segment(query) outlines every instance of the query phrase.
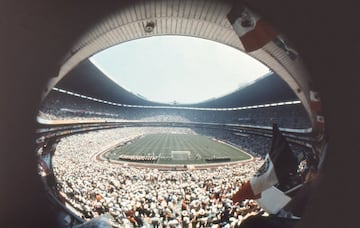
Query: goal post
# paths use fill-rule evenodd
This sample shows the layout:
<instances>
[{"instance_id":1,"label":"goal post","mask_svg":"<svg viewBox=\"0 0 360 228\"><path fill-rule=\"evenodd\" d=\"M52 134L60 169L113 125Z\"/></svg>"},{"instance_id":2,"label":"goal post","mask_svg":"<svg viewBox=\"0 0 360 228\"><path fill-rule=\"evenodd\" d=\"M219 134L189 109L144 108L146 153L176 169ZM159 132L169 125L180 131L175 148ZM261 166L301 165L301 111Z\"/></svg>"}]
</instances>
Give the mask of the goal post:
<instances>
[{"instance_id":1,"label":"goal post","mask_svg":"<svg viewBox=\"0 0 360 228\"><path fill-rule=\"evenodd\" d=\"M174 160L190 160L190 158L191 152L189 151L171 151L171 159Z\"/></svg>"}]
</instances>

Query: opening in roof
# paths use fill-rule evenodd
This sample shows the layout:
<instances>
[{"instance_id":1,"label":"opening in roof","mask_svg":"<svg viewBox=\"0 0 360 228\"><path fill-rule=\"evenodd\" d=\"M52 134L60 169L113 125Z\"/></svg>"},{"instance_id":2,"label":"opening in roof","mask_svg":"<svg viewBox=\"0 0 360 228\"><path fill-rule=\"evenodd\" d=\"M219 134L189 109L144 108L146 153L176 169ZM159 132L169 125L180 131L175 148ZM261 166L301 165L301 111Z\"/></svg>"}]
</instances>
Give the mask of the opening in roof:
<instances>
[{"instance_id":1,"label":"opening in roof","mask_svg":"<svg viewBox=\"0 0 360 228\"><path fill-rule=\"evenodd\" d=\"M94 64L108 77L120 86L132 93L150 101L167 104L191 104L203 102L207 100L219 98L232 92L253 82L257 79L265 76L270 73L269 68L255 59L233 47L209 40L195 37L185 36L156 36L138 39L119 44L98 53L89 59Z\"/></svg>"}]
</instances>

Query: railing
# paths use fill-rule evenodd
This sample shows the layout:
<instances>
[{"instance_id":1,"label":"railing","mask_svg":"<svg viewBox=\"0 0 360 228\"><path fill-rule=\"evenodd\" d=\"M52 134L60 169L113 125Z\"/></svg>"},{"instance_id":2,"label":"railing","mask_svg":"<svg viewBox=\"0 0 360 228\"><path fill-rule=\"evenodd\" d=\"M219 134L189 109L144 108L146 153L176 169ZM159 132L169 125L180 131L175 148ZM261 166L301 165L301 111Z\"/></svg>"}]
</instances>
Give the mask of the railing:
<instances>
[{"instance_id":1,"label":"railing","mask_svg":"<svg viewBox=\"0 0 360 228\"><path fill-rule=\"evenodd\" d=\"M71 228L77 225L81 224L85 222L85 220L77 215L62 203L48 187L47 192L47 194L49 201L53 207L57 212L57 216L59 224L59 227L62 227ZM69 202L65 199L67 203L72 204Z\"/></svg>"}]
</instances>

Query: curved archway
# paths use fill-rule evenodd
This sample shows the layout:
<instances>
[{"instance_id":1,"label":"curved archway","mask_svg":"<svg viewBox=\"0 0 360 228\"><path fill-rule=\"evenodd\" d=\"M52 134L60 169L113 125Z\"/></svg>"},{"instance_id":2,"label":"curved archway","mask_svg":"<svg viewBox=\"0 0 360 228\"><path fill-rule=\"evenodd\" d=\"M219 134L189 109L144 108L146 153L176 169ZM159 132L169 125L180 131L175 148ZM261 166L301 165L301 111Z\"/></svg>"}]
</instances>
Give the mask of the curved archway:
<instances>
[{"instance_id":1,"label":"curved archway","mask_svg":"<svg viewBox=\"0 0 360 228\"><path fill-rule=\"evenodd\" d=\"M80 62L105 49L120 43L125 42L144 37L163 35L179 35L192 36L207 39L225 44L245 52L244 43L237 34L235 22L231 23L228 16L241 19L244 11L253 16L253 20L259 20L259 16L243 4L232 4L231 1L178 1L174 0L172 1L138 1L125 7L116 10L110 15L104 18L99 22L78 41L71 49L61 67L57 77L50 81L45 91L49 91L55 84ZM282 34L278 33L276 38L270 39L266 43L255 50L248 52L249 55L268 66L271 70L275 72L286 82L302 102L310 117L312 123L313 129L317 129L316 120L316 113L311 110L310 91L309 84L311 84L311 80L304 66L301 58L295 50L291 49L292 57L289 53L288 43ZM266 33L266 28L259 26L255 28L262 33Z\"/></svg>"}]
</instances>

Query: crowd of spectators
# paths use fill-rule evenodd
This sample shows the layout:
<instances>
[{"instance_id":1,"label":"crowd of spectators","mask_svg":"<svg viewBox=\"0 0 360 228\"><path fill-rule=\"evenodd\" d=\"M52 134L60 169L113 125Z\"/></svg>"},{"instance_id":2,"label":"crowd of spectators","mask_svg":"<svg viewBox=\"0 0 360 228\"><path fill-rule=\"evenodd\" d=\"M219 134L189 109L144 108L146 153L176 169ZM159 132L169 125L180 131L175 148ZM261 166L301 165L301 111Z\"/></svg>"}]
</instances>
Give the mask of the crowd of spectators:
<instances>
[{"instance_id":1,"label":"crowd of spectators","mask_svg":"<svg viewBox=\"0 0 360 228\"><path fill-rule=\"evenodd\" d=\"M271 148L272 138L267 137L259 135L248 134L244 134L240 133L237 134L232 131L222 129L196 128L192 129L198 134L221 140L240 148L246 151L254 156L260 156L264 158ZM310 149L306 147L291 143L289 145L292 150L296 156L300 157L310 152Z\"/></svg>"},{"instance_id":2,"label":"crowd of spectators","mask_svg":"<svg viewBox=\"0 0 360 228\"><path fill-rule=\"evenodd\" d=\"M124 227L212 227L236 227L248 216L260 210L255 201L245 201L240 204L233 204L231 197L247 179L251 177L262 163L264 157L271 147L271 138L220 129L200 128L133 127L122 128L92 132L65 137L59 142L54 159L54 169L58 182L58 187L66 199L84 218L89 219L105 214L111 218L115 226ZM161 122L192 122L215 123L232 123L263 126L271 126L272 122L277 122L281 128L309 128L310 124L305 111L301 104L232 111L218 111L200 110L135 108L114 106L58 92L53 90L41 106L39 113L39 117L52 120L69 119L85 120L89 119ZM170 170L166 171L153 168L138 168L125 165L114 164L109 161L96 160L96 155L112 146L130 141L147 133L165 133L196 134L205 135L228 143L241 148L254 156L255 160L231 166L227 165L218 168L194 169L190 166L184 169L176 171ZM156 161L157 157L132 156L126 157L122 156L118 158L124 161L138 161L149 163ZM294 145L290 145L296 154L303 153L307 149Z\"/></svg>"},{"instance_id":3,"label":"crowd of spectators","mask_svg":"<svg viewBox=\"0 0 360 228\"><path fill-rule=\"evenodd\" d=\"M111 218L115 226L124 227L237 227L244 218L261 210L253 200L245 201L240 204L233 204L231 197L247 179L251 177L262 163L262 158L258 157L246 163L233 166L228 165L217 168L199 169L190 169L182 171L164 171L153 168L137 168L124 165L113 164L107 161L96 160L96 155L101 151L108 149L112 145L130 140L144 134L153 133L188 133L197 134L193 130L186 128L120 128L86 133L62 138L57 147L53 161L55 174L57 178L59 190L73 207L80 211L84 218L89 219L105 214Z\"/></svg>"},{"instance_id":4,"label":"crowd of spectators","mask_svg":"<svg viewBox=\"0 0 360 228\"><path fill-rule=\"evenodd\" d=\"M119 120L133 120L159 122L193 122L216 123L230 123L261 126L271 126L274 121L281 127L286 128L310 128L311 125L305 110L301 104L296 104L237 110L220 111L202 110L175 109L163 108L148 108L126 107L102 103L52 90L40 107L39 116L46 119L85 119L89 118L94 119Z\"/></svg>"}]
</instances>

